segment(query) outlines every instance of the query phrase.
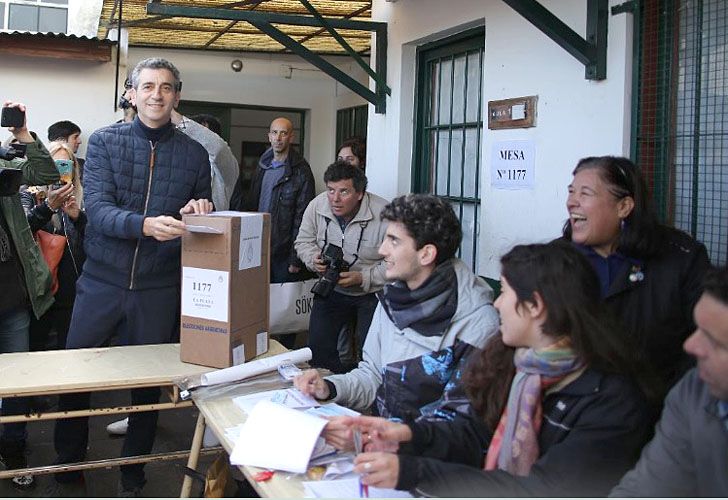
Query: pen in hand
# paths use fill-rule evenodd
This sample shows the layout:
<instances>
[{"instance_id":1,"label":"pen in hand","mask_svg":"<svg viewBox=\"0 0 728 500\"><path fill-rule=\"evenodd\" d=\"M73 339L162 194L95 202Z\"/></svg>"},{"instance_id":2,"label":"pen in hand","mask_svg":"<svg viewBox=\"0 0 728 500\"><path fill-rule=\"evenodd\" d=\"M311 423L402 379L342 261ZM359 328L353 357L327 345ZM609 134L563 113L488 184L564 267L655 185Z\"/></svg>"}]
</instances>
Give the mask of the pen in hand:
<instances>
[{"instance_id":1,"label":"pen in hand","mask_svg":"<svg viewBox=\"0 0 728 500\"><path fill-rule=\"evenodd\" d=\"M356 455L360 454L363 450L361 430L355 429L353 433L354 446ZM359 480L359 494L360 498L368 498L369 494L368 485L363 483L362 483L360 475Z\"/></svg>"}]
</instances>

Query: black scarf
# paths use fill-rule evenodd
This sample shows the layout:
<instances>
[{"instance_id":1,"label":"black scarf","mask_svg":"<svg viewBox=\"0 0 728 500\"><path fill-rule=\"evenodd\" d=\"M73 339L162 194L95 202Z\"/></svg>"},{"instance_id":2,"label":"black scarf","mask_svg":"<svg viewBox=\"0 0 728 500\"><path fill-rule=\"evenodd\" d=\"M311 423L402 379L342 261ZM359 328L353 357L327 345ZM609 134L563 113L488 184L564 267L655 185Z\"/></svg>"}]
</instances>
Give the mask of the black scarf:
<instances>
[{"instance_id":1,"label":"black scarf","mask_svg":"<svg viewBox=\"0 0 728 500\"><path fill-rule=\"evenodd\" d=\"M427 337L444 335L458 306L457 278L453 266L453 261L450 259L437 266L433 272L421 286L414 290L410 290L404 281L399 281L386 285L378 295L379 300L387 313L390 319L398 329L402 330L408 327L420 334Z\"/></svg>"}]
</instances>

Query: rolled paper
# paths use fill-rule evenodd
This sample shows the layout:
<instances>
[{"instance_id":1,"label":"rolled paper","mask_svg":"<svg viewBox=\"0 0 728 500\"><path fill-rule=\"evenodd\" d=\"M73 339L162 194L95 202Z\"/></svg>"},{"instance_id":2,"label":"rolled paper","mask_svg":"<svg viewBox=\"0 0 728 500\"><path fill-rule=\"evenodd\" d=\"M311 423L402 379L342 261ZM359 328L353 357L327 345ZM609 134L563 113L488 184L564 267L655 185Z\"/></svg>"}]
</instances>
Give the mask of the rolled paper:
<instances>
[{"instance_id":1,"label":"rolled paper","mask_svg":"<svg viewBox=\"0 0 728 500\"><path fill-rule=\"evenodd\" d=\"M308 362L312 357L312 351L308 348L304 348L293 351L264 358L255 360L235 366L206 373L201 376L201 385L205 386L232 382L241 380L272 371L276 371L281 364L295 364Z\"/></svg>"}]
</instances>

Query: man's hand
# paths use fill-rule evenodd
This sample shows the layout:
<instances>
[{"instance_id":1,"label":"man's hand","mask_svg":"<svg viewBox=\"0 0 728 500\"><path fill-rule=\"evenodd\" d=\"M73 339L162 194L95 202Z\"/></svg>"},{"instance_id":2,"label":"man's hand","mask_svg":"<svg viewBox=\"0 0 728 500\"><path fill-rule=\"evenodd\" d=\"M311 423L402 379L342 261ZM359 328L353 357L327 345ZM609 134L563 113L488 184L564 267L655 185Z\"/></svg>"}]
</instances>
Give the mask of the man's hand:
<instances>
[{"instance_id":1,"label":"man's hand","mask_svg":"<svg viewBox=\"0 0 728 500\"><path fill-rule=\"evenodd\" d=\"M346 288L361 285L363 281L362 277L362 273L357 271L350 271L346 272L341 272L338 279L337 285Z\"/></svg>"},{"instance_id":2,"label":"man's hand","mask_svg":"<svg viewBox=\"0 0 728 500\"><path fill-rule=\"evenodd\" d=\"M316 369L310 369L305 371L294 379L294 386L303 393L310 396L312 395L319 400L324 400L328 398L330 394L328 386Z\"/></svg>"},{"instance_id":3,"label":"man's hand","mask_svg":"<svg viewBox=\"0 0 728 500\"><path fill-rule=\"evenodd\" d=\"M18 141L22 143L29 144L34 142L34 138L29 132L27 128L27 117L26 106L21 103L17 103L10 101L5 101L3 105L5 107L14 107L19 109L26 114L24 123L22 127L8 127L8 129Z\"/></svg>"},{"instance_id":4,"label":"man's hand","mask_svg":"<svg viewBox=\"0 0 728 500\"><path fill-rule=\"evenodd\" d=\"M292 264L288 266L288 272L292 274L296 274L300 272L301 270L301 268Z\"/></svg>"},{"instance_id":5,"label":"man's hand","mask_svg":"<svg viewBox=\"0 0 728 500\"><path fill-rule=\"evenodd\" d=\"M206 199L202 199L196 200L192 199L180 210L180 214L199 214L204 215L209 213L214 210L213 203Z\"/></svg>"},{"instance_id":6,"label":"man's hand","mask_svg":"<svg viewBox=\"0 0 728 500\"><path fill-rule=\"evenodd\" d=\"M313 258L314 267L315 271L319 274L324 274L326 270L327 266L326 266L321 258L321 257L320 253L318 256Z\"/></svg>"},{"instance_id":7,"label":"man's hand","mask_svg":"<svg viewBox=\"0 0 728 500\"><path fill-rule=\"evenodd\" d=\"M69 196L73 195L73 185L70 183L63 185L57 189L52 188L54 187L49 187L47 197L47 202L50 208L55 211L62 207L67 200Z\"/></svg>"},{"instance_id":8,"label":"man's hand","mask_svg":"<svg viewBox=\"0 0 728 500\"><path fill-rule=\"evenodd\" d=\"M354 471L361 475L361 479L362 483L379 488L395 488L398 481L399 467L399 460L398 455L392 453L378 452L368 452L357 455L354 460L355 466Z\"/></svg>"},{"instance_id":9,"label":"man's hand","mask_svg":"<svg viewBox=\"0 0 728 500\"><path fill-rule=\"evenodd\" d=\"M175 239L181 236L185 233L185 224L181 221L169 216L159 216L155 217L145 217L143 225L143 233L145 236L149 236L159 241L167 241Z\"/></svg>"}]
</instances>

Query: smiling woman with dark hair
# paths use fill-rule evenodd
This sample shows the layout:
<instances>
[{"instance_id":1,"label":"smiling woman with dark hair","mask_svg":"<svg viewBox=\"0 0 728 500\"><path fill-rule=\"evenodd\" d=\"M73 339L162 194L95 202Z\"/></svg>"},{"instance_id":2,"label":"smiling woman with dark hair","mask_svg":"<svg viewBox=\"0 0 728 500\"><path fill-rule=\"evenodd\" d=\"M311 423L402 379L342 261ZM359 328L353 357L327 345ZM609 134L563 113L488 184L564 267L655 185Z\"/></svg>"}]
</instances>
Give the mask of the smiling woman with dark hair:
<instances>
[{"instance_id":1,"label":"smiling woman with dark hair","mask_svg":"<svg viewBox=\"0 0 728 500\"><path fill-rule=\"evenodd\" d=\"M654 387L663 393L678 380L690 365L689 357L681 350L682 343L694 329L692 311L702 291L701 282L710 264L705 247L685 233L658 223L650 204L645 181L639 169L627 158L605 156L583 158L574 169L567 202L569 217L563 228L563 238L572 242L589 260L597 272L603 300L634 338L641 354L655 372Z\"/></svg>"}]
</instances>

